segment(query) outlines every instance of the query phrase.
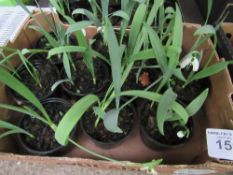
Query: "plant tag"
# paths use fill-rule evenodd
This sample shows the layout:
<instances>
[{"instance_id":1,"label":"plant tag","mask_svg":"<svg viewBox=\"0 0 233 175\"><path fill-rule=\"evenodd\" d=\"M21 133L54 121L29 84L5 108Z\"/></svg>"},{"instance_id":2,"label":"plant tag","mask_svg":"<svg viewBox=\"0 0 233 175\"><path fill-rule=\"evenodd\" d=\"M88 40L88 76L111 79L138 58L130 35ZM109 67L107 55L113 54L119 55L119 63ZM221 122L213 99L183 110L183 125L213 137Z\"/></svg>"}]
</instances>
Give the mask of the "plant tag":
<instances>
[{"instance_id":1,"label":"plant tag","mask_svg":"<svg viewBox=\"0 0 233 175\"><path fill-rule=\"evenodd\" d=\"M208 154L211 157L221 159L229 160L233 160L233 130L219 129L214 129L208 128L206 131L207 140Z\"/></svg>"},{"instance_id":2,"label":"plant tag","mask_svg":"<svg viewBox=\"0 0 233 175\"><path fill-rule=\"evenodd\" d=\"M7 42L12 41L13 41L22 27L25 22L29 17L29 14L23 9L19 6L14 6L16 7L0 7L0 46L3 46L7 44ZM28 7L28 9L32 11L33 9L34 11L35 7Z\"/></svg>"}]
</instances>

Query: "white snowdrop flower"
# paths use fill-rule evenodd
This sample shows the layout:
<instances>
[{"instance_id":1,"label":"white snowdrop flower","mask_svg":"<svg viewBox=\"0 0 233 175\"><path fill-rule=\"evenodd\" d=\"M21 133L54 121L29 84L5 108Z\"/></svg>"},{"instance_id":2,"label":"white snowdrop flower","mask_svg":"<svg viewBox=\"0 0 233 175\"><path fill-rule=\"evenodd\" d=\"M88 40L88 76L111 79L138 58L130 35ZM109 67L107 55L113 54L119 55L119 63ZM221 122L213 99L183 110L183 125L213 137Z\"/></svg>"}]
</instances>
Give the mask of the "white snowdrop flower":
<instances>
[{"instance_id":1,"label":"white snowdrop flower","mask_svg":"<svg viewBox=\"0 0 233 175\"><path fill-rule=\"evenodd\" d=\"M182 131L178 131L177 133L177 137L180 138L184 138L185 137L185 133Z\"/></svg>"},{"instance_id":2,"label":"white snowdrop flower","mask_svg":"<svg viewBox=\"0 0 233 175\"><path fill-rule=\"evenodd\" d=\"M199 60L196 58L195 59L194 58L192 62L193 70L194 72L198 71L200 66Z\"/></svg>"},{"instance_id":3,"label":"white snowdrop flower","mask_svg":"<svg viewBox=\"0 0 233 175\"><path fill-rule=\"evenodd\" d=\"M189 54L185 56L181 61L180 66L182 70L184 68L191 64L192 59L192 55L190 54Z\"/></svg>"},{"instance_id":4,"label":"white snowdrop flower","mask_svg":"<svg viewBox=\"0 0 233 175\"><path fill-rule=\"evenodd\" d=\"M102 30L102 27L98 27L97 29L97 33L98 32Z\"/></svg>"},{"instance_id":5,"label":"white snowdrop flower","mask_svg":"<svg viewBox=\"0 0 233 175\"><path fill-rule=\"evenodd\" d=\"M84 29L82 29L82 33L83 33L85 37L86 35L86 30Z\"/></svg>"},{"instance_id":6,"label":"white snowdrop flower","mask_svg":"<svg viewBox=\"0 0 233 175\"><path fill-rule=\"evenodd\" d=\"M198 71L200 66L200 63L198 58L192 53L191 53L187 55L181 60L180 66L181 68L182 69L190 65L192 65L193 69L194 72Z\"/></svg>"}]
</instances>

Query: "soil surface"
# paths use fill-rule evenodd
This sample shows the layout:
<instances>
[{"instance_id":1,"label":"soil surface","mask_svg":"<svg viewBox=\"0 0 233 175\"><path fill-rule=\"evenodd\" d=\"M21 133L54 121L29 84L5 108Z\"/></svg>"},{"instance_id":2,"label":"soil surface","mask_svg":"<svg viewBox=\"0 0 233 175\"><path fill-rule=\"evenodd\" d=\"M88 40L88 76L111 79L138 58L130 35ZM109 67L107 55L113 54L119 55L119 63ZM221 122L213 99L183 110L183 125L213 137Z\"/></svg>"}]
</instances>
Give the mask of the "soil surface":
<instances>
[{"instance_id":1,"label":"soil surface","mask_svg":"<svg viewBox=\"0 0 233 175\"><path fill-rule=\"evenodd\" d=\"M47 125L43 123L39 120L38 119L27 116L25 117L24 117L22 121L21 126L23 128L32 134L33 134L35 138L32 138L25 135L21 135L23 140L31 149L39 151L48 151L56 148L60 146L56 141L55 138L54 131ZM52 103L47 103L43 105L54 123L57 124L59 123L63 116L69 108L68 105L65 105L61 103L56 102L50 102Z\"/></svg>"},{"instance_id":2,"label":"soil surface","mask_svg":"<svg viewBox=\"0 0 233 175\"><path fill-rule=\"evenodd\" d=\"M189 84L185 87L183 87L184 83L180 80L175 77L173 79L174 83L171 83L171 85L173 88L173 89L177 94L179 99L186 104L188 104L204 91L205 89L210 87L210 83L208 79L207 78L196 81L194 81ZM187 71L183 71L184 76L187 78L189 74Z\"/></svg>"},{"instance_id":3,"label":"soil surface","mask_svg":"<svg viewBox=\"0 0 233 175\"><path fill-rule=\"evenodd\" d=\"M54 83L59 79L58 71L56 67L52 66L49 62L45 61L42 62L40 61L34 65L36 69L40 80L41 86L37 83L35 81L26 69L23 67L22 71L19 72L20 80L23 84L27 86L35 95L37 97L42 100L43 99L47 97L48 97L49 94L51 94L51 88ZM14 92L13 93L17 99L23 100L23 97L22 97Z\"/></svg>"},{"instance_id":4,"label":"soil surface","mask_svg":"<svg viewBox=\"0 0 233 175\"><path fill-rule=\"evenodd\" d=\"M141 70L132 68L127 78L122 87L123 90L141 90L145 89L149 86L155 81L157 80L160 75L159 71L158 71L154 69L150 69L144 68ZM135 66L140 66L140 63L136 61ZM138 74L139 72L139 76Z\"/></svg>"},{"instance_id":5,"label":"soil surface","mask_svg":"<svg viewBox=\"0 0 233 175\"><path fill-rule=\"evenodd\" d=\"M96 84L94 84L92 75L91 74L83 60L79 59L74 62L76 69L76 71L72 70L72 76L74 85L73 85L70 83L64 83L65 88L66 88L74 93L81 95L92 93L97 93L97 94L102 91L105 90L106 86L110 83L109 77L110 77L108 68L106 64L102 61L98 59L94 59L93 64L94 62L94 68L96 79Z\"/></svg>"},{"instance_id":6,"label":"soil surface","mask_svg":"<svg viewBox=\"0 0 233 175\"><path fill-rule=\"evenodd\" d=\"M83 127L88 134L89 135L96 140L105 143L110 143L118 141L126 137L130 133L133 128L133 127L135 120L135 114L133 110L132 106L127 106L121 110L119 115L118 122L118 126L122 129L123 133L113 133L109 131L105 128L102 120L101 119L99 123L96 128L95 125L95 123L97 118L94 113L90 110L91 111L87 112L82 121Z\"/></svg>"},{"instance_id":7,"label":"soil surface","mask_svg":"<svg viewBox=\"0 0 233 175\"><path fill-rule=\"evenodd\" d=\"M156 117L156 109L154 104L151 108L151 103L147 103L143 108L141 115L142 116L143 116L141 120L142 122L142 126L150 137L154 139L156 141L163 144L170 145L178 145L183 143L187 141L190 138L182 137L184 138L180 138L177 136L177 132L180 131L184 131L186 130L182 127L175 127L173 126L174 122L165 122L164 127L164 136L160 133L157 126ZM189 122L188 121L187 127L191 130L192 130L192 124Z\"/></svg>"}]
</instances>

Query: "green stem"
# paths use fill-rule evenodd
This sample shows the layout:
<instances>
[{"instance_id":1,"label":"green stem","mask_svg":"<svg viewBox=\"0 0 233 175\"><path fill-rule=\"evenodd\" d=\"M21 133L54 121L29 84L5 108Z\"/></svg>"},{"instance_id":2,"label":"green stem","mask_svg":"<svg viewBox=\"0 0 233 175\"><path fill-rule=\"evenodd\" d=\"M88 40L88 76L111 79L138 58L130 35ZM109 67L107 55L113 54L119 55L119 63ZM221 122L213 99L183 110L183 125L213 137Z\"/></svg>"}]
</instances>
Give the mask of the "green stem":
<instances>
[{"instance_id":1,"label":"green stem","mask_svg":"<svg viewBox=\"0 0 233 175\"><path fill-rule=\"evenodd\" d=\"M73 140L69 138L69 142L71 143L83 151L87 152L88 153L104 160L110 161L116 163L123 164L124 165L122 162L108 157L101 155L89 149L88 149L77 143Z\"/></svg>"}]
</instances>

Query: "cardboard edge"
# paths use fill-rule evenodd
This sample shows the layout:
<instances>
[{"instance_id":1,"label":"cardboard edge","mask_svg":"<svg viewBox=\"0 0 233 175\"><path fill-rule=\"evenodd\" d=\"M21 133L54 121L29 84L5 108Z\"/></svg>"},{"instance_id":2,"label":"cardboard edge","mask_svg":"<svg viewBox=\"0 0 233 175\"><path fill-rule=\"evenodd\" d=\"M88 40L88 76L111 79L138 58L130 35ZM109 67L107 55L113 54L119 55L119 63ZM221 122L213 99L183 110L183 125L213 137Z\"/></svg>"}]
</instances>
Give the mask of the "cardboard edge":
<instances>
[{"instance_id":1,"label":"cardboard edge","mask_svg":"<svg viewBox=\"0 0 233 175\"><path fill-rule=\"evenodd\" d=\"M123 173L128 171L143 172L145 171L140 168L142 167L133 166L129 166L121 164L114 163L112 162L91 160L89 159L78 158L58 157L49 157L29 156L25 156L13 154L10 154L0 153L0 160L3 161L13 161L27 163L32 164L32 163L49 165L53 166L54 165L60 165L67 166L65 165L76 166L106 170L112 169L115 170L121 170L122 172ZM190 171L207 171L207 170L212 172L211 174L227 173L228 172L232 171L232 167L230 166L212 162L206 162L205 164L191 165L158 165L155 167L155 171L159 174L174 174L179 171L180 173L183 169L184 172Z\"/></svg>"}]
</instances>

